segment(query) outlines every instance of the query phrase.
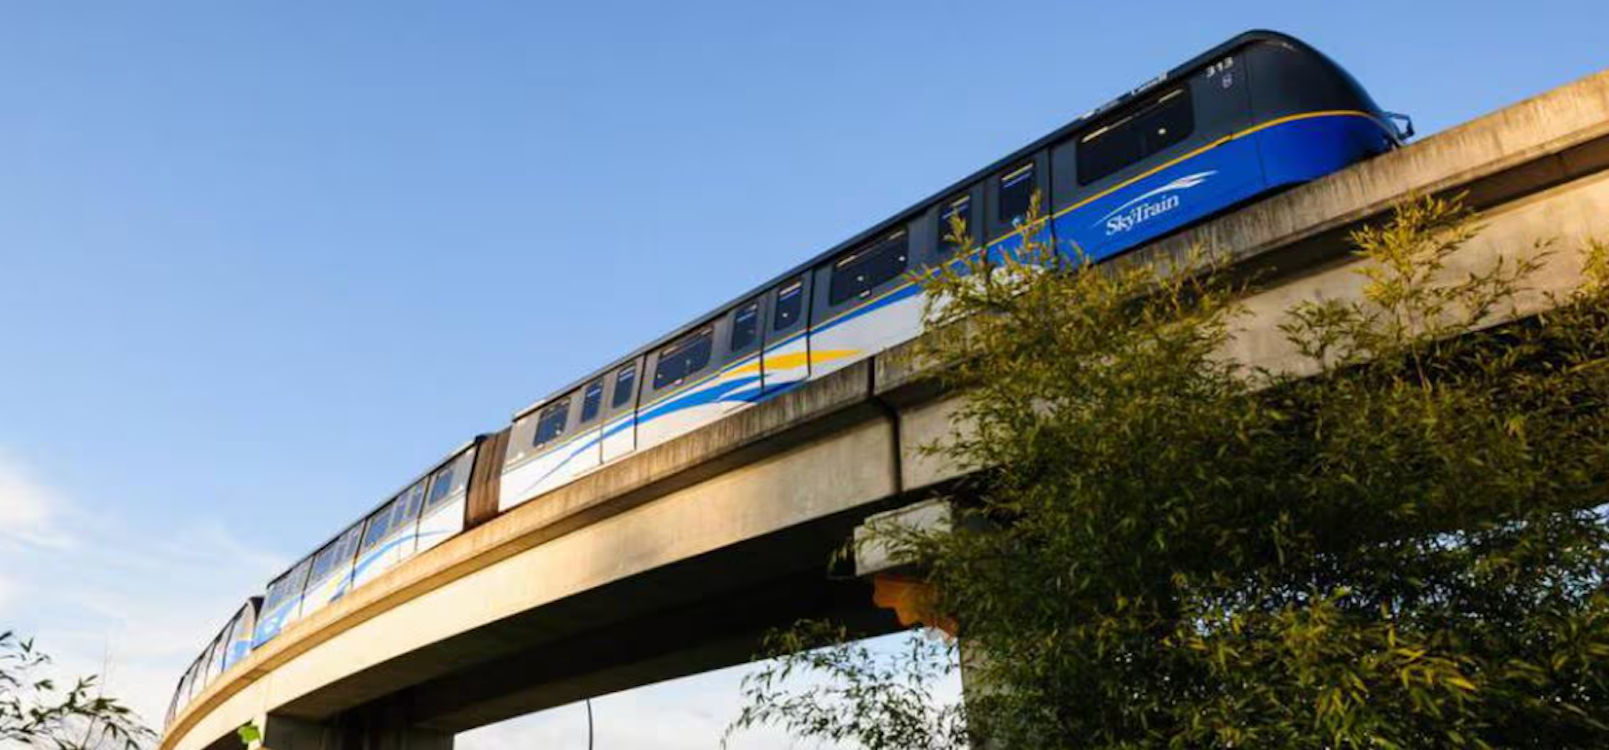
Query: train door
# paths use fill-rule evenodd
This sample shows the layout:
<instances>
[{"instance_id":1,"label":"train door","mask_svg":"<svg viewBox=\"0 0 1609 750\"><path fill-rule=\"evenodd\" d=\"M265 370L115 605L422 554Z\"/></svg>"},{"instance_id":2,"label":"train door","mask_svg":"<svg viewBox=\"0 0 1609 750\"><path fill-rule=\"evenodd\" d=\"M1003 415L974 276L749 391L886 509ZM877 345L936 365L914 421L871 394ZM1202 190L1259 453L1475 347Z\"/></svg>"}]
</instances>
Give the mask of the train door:
<instances>
[{"instance_id":1,"label":"train door","mask_svg":"<svg viewBox=\"0 0 1609 750\"><path fill-rule=\"evenodd\" d=\"M606 375L599 375L582 388L579 395L576 444L571 450L572 455L570 459L572 466L569 474L575 476L597 468L602 462L602 442L604 414Z\"/></svg>"},{"instance_id":2,"label":"train door","mask_svg":"<svg viewBox=\"0 0 1609 750\"><path fill-rule=\"evenodd\" d=\"M418 527L417 551L421 553L443 542L463 529L470 480L479 446L472 444L430 475L423 508Z\"/></svg>"},{"instance_id":3,"label":"train door","mask_svg":"<svg viewBox=\"0 0 1609 750\"><path fill-rule=\"evenodd\" d=\"M768 311L768 320L763 321L762 394L768 396L807 381L810 376L810 341L808 331L810 274L803 274L797 278L784 282L766 294L762 300Z\"/></svg>"},{"instance_id":4,"label":"train door","mask_svg":"<svg viewBox=\"0 0 1609 750\"><path fill-rule=\"evenodd\" d=\"M920 332L925 298L920 288L907 274L914 266L911 227L904 222L884 229L865 242L817 269L810 338L810 377L818 378L916 336Z\"/></svg>"},{"instance_id":5,"label":"train door","mask_svg":"<svg viewBox=\"0 0 1609 750\"><path fill-rule=\"evenodd\" d=\"M418 514L422 506L424 480L420 480L368 518L353 573L353 589L360 587L412 555L417 544Z\"/></svg>"},{"instance_id":6,"label":"train door","mask_svg":"<svg viewBox=\"0 0 1609 750\"><path fill-rule=\"evenodd\" d=\"M1050 240L1048 215L1050 210L1048 156L1042 151L1010 165L986 180L985 194L987 204L986 233L989 256L992 262L1010 253L1014 258L1022 246L1026 232L1042 243Z\"/></svg>"},{"instance_id":7,"label":"train door","mask_svg":"<svg viewBox=\"0 0 1609 750\"><path fill-rule=\"evenodd\" d=\"M511 429L498 500L501 508L512 507L569 482L583 468L596 466L598 461L597 430L587 430L580 422L587 386L542 403L519 416ZM594 424L600 420L595 415L590 421Z\"/></svg>"},{"instance_id":8,"label":"train door","mask_svg":"<svg viewBox=\"0 0 1609 750\"><path fill-rule=\"evenodd\" d=\"M722 363L719 356L725 348L723 341L727 326L727 316L697 326L649 354L638 415L638 449L645 449L686 433L717 419L727 408L720 403L721 391L716 377Z\"/></svg>"},{"instance_id":9,"label":"train door","mask_svg":"<svg viewBox=\"0 0 1609 750\"><path fill-rule=\"evenodd\" d=\"M354 559L363 524L359 522L322 548L315 556L302 606L302 613L304 617L341 598L350 588Z\"/></svg>"},{"instance_id":10,"label":"train door","mask_svg":"<svg viewBox=\"0 0 1609 750\"><path fill-rule=\"evenodd\" d=\"M616 367L607 377L605 392L608 400L604 413L601 444L601 460L606 463L633 452L637 445L637 424L636 413L643 360L639 357Z\"/></svg>"},{"instance_id":11,"label":"train door","mask_svg":"<svg viewBox=\"0 0 1609 750\"><path fill-rule=\"evenodd\" d=\"M712 393L721 414L729 414L754 404L761 398L763 382L762 340L765 316L764 294L741 303L726 314L727 322L724 334L722 364Z\"/></svg>"}]
</instances>

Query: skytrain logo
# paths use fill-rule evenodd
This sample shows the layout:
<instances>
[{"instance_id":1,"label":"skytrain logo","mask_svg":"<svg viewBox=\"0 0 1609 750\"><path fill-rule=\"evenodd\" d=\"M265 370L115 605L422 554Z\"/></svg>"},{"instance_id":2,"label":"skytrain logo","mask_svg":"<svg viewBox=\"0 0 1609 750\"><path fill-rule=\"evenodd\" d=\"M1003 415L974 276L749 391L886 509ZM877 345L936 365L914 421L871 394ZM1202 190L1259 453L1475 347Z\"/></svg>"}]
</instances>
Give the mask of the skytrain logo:
<instances>
[{"instance_id":1,"label":"skytrain logo","mask_svg":"<svg viewBox=\"0 0 1609 750\"><path fill-rule=\"evenodd\" d=\"M1181 177L1136 197L1121 205L1096 222L1095 226L1105 225L1106 237L1126 232L1141 224L1176 209L1181 203L1179 192L1193 188L1206 182L1217 171L1207 171Z\"/></svg>"}]
</instances>

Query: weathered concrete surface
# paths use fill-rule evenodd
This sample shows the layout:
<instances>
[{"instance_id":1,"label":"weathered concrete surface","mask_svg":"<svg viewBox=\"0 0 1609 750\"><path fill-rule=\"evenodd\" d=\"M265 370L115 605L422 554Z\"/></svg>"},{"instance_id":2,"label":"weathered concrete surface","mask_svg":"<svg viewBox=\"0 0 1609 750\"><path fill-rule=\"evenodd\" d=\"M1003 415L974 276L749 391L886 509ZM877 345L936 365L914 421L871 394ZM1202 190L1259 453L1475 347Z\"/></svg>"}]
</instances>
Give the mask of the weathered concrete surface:
<instances>
[{"instance_id":1,"label":"weathered concrete surface","mask_svg":"<svg viewBox=\"0 0 1609 750\"><path fill-rule=\"evenodd\" d=\"M897 349L695 433L620 461L450 540L290 628L218 680L177 718L162 742L162 749L194 750L228 738L246 720L329 721L387 702L406 701L410 721L432 730L457 731L566 701L741 661L751 653L756 632L803 614L833 612L859 618L872 630L892 625L855 598L866 593L822 575L826 556L861 519L956 476L956 468L919 451L948 433L956 402L937 393L919 362ZM1295 300L1356 295L1355 261L1344 255L1344 232L1410 194L1465 189L1488 214L1489 229L1456 260L1454 271L1482 267L1496 257L1533 255L1535 238L1559 238L1561 251L1584 237L1609 235L1609 73L1596 75L1314 183L1304 185L1133 253L1133 259L1171 257L1197 244L1216 248L1259 270L1261 286L1229 354L1250 365L1300 367L1276 326ZM1580 278L1573 256L1560 251L1541 274L1527 309L1545 304L1541 291L1572 288Z\"/></svg>"},{"instance_id":2,"label":"weathered concrete surface","mask_svg":"<svg viewBox=\"0 0 1609 750\"><path fill-rule=\"evenodd\" d=\"M420 726L406 700L390 700L341 716L338 721L323 722L306 720L277 714L268 716L258 724L263 736L261 746L275 750L451 750L454 738L451 732Z\"/></svg>"}]
</instances>

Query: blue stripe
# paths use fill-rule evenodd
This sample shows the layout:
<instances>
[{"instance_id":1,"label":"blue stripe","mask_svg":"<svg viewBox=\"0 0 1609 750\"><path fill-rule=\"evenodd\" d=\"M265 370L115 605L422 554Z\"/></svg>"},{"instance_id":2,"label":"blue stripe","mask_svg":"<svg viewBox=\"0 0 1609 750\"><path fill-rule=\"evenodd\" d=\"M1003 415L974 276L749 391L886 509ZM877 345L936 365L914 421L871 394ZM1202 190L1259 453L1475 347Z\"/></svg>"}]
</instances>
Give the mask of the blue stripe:
<instances>
[{"instance_id":1,"label":"blue stripe","mask_svg":"<svg viewBox=\"0 0 1609 750\"><path fill-rule=\"evenodd\" d=\"M360 559L353 569L351 580L356 580L366 569L375 565L386 552L400 545L406 540L416 539L416 535L403 534L393 538L368 552L366 559Z\"/></svg>"}]
</instances>

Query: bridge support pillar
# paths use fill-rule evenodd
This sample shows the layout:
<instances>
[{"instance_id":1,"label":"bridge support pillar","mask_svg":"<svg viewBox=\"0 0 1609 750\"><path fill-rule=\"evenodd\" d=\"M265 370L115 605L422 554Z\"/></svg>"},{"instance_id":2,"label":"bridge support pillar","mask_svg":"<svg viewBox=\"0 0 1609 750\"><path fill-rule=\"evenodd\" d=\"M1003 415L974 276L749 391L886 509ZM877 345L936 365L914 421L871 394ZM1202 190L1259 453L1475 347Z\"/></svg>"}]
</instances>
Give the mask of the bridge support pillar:
<instances>
[{"instance_id":1,"label":"bridge support pillar","mask_svg":"<svg viewBox=\"0 0 1609 750\"><path fill-rule=\"evenodd\" d=\"M387 704L367 708L324 722L271 714L262 721L263 739L261 746L264 750L452 750L454 734L442 730L425 728L414 725L405 706Z\"/></svg>"},{"instance_id":2,"label":"bridge support pillar","mask_svg":"<svg viewBox=\"0 0 1609 750\"><path fill-rule=\"evenodd\" d=\"M329 750L339 747L340 738L334 726L293 717L271 714L257 721L262 733L262 739L258 748L252 750Z\"/></svg>"}]
</instances>

